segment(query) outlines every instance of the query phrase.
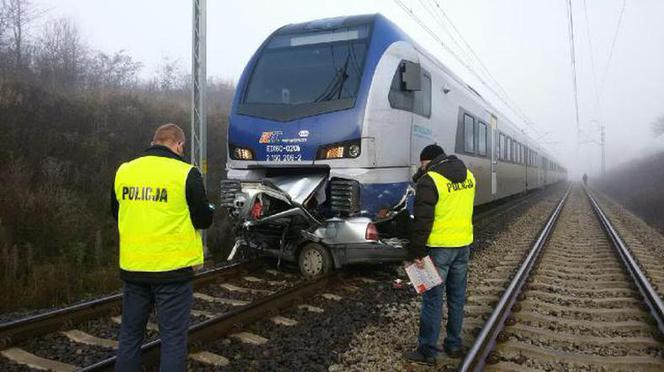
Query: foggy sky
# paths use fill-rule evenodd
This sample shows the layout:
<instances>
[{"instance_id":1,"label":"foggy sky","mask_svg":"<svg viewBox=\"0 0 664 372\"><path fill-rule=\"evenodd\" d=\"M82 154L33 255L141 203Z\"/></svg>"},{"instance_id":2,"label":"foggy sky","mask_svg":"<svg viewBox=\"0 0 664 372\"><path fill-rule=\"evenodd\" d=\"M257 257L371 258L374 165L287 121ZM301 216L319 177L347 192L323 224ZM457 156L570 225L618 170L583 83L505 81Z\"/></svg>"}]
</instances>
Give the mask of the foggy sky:
<instances>
[{"instance_id":1,"label":"foggy sky","mask_svg":"<svg viewBox=\"0 0 664 372\"><path fill-rule=\"evenodd\" d=\"M438 0L440 5L509 96L535 124L536 130L526 128L533 137L540 137L574 176L580 173L597 174L600 167L600 147L584 138L577 151L577 141L570 59L567 0ZM664 9L664 0L628 0L611 62L607 69L609 52L623 0L587 0L588 20L586 24L583 0L572 0L573 7L581 128L599 142L598 122L603 122L607 128L607 166L612 167L646 153L664 149L664 136L654 139L650 126L657 116L664 114L664 24L661 20ZM519 125L527 127L402 10L391 0L346 0L324 1L300 0L250 0L240 1L208 0L208 75L237 81L245 65L262 41L275 29L285 24L336 16L380 12L396 23ZM76 22L84 38L91 47L109 52L123 49L145 65L142 76L149 77L166 56L179 61L185 70L190 69L191 33L191 0L34 0L35 5L48 10L46 17L70 17ZM404 0L448 44L451 39L421 5L430 1ZM591 57L586 28L589 23L598 93L594 91Z\"/></svg>"}]
</instances>

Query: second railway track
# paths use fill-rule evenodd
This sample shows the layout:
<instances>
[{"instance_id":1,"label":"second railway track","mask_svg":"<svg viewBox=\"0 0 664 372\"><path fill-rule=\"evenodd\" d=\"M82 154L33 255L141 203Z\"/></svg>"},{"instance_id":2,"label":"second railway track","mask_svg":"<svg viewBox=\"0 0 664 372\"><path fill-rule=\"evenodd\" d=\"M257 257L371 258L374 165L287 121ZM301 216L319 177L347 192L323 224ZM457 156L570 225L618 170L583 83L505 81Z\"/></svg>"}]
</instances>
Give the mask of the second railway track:
<instances>
[{"instance_id":1,"label":"second railway track","mask_svg":"<svg viewBox=\"0 0 664 372\"><path fill-rule=\"evenodd\" d=\"M630 264L629 254L620 253L620 239L597 204L579 188L573 188L566 203L562 200L557 211L549 221L550 236L546 236L547 228L543 229L540 255L535 254L538 244L534 245L532 261L526 259L503 295L462 365L462 370L577 370L592 371L619 370L664 371L664 344L661 331L661 299L653 291L635 264Z\"/></svg>"}]
</instances>

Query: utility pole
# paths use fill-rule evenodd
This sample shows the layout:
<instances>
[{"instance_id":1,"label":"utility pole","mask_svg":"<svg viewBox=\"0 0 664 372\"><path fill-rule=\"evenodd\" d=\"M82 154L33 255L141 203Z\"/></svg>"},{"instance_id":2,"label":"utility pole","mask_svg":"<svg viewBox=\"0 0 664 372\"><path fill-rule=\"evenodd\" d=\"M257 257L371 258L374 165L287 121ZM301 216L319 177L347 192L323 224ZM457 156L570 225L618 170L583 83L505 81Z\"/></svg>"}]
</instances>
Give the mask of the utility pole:
<instances>
[{"instance_id":1,"label":"utility pole","mask_svg":"<svg viewBox=\"0 0 664 372\"><path fill-rule=\"evenodd\" d=\"M605 138L605 126L603 125L602 124L600 133L601 137L601 172L602 176L605 176L606 172L606 160L605 147L606 143Z\"/></svg>"},{"instance_id":2,"label":"utility pole","mask_svg":"<svg viewBox=\"0 0 664 372\"><path fill-rule=\"evenodd\" d=\"M191 134L191 161L193 165L198 167L201 173L204 185L206 186L208 165L207 162L207 88L206 65L206 0L193 0L192 45L192 99ZM207 240L207 234L203 230L202 235L204 250L204 256L208 257Z\"/></svg>"},{"instance_id":3,"label":"utility pole","mask_svg":"<svg viewBox=\"0 0 664 372\"><path fill-rule=\"evenodd\" d=\"M207 173L207 89L206 66L206 0L193 0L192 61L192 105L191 128L191 160L192 164L198 167L201 172L205 185Z\"/></svg>"}]
</instances>

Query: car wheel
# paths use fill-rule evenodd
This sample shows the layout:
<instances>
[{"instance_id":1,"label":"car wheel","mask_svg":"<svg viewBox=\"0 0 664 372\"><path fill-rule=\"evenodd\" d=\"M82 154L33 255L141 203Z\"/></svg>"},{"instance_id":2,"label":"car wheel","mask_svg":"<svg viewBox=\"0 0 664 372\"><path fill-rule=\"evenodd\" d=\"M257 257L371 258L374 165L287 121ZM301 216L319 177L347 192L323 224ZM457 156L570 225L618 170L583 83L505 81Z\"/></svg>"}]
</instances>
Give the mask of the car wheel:
<instances>
[{"instance_id":1,"label":"car wheel","mask_svg":"<svg viewBox=\"0 0 664 372\"><path fill-rule=\"evenodd\" d=\"M328 273L332 266L332 261L328 250L320 244L313 243L309 243L302 248L299 253L298 260L299 267L301 274L307 278L314 278L322 276Z\"/></svg>"}]
</instances>

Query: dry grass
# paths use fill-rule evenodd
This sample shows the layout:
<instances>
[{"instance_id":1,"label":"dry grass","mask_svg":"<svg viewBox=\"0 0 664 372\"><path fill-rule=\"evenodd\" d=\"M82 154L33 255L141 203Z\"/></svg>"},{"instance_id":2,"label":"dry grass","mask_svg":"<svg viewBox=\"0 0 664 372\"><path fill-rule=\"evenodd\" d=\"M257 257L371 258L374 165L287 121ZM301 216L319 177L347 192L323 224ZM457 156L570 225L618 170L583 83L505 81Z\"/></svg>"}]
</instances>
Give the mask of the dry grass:
<instances>
[{"instance_id":1,"label":"dry grass","mask_svg":"<svg viewBox=\"0 0 664 372\"><path fill-rule=\"evenodd\" d=\"M0 313L60 306L114 291L119 289L121 285L116 267L93 267L75 266L62 257L50 262L37 264L32 264L24 254L20 254L16 246L9 248L5 246L3 250L0 266L2 270L0 288L6 301L0 301Z\"/></svg>"},{"instance_id":2,"label":"dry grass","mask_svg":"<svg viewBox=\"0 0 664 372\"><path fill-rule=\"evenodd\" d=\"M661 187L664 183L664 152L648 157L639 159L610 172L606 177L593 184L598 188L655 228L664 234L664 192Z\"/></svg>"}]
</instances>

